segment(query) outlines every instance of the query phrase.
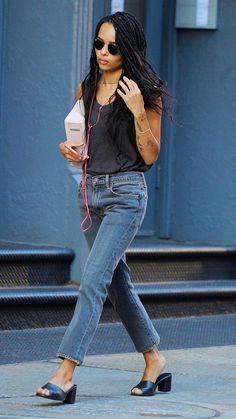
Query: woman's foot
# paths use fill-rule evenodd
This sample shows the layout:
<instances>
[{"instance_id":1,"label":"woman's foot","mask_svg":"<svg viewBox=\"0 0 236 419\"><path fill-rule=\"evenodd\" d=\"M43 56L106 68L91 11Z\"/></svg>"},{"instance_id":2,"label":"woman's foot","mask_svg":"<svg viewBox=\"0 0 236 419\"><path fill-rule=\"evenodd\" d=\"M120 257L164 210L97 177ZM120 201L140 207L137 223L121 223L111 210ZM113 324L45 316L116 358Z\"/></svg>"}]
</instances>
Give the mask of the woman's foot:
<instances>
[{"instance_id":1,"label":"woman's foot","mask_svg":"<svg viewBox=\"0 0 236 419\"><path fill-rule=\"evenodd\" d=\"M151 381L154 383L156 382L157 378L165 368L166 364L166 360L164 356L158 351L156 347L154 347L151 351L145 352L143 354L145 360L146 366L143 375L142 380L145 381ZM138 388L134 387L131 391L132 394L142 394L142 391Z\"/></svg>"},{"instance_id":2,"label":"woman's foot","mask_svg":"<svg viewBox=\"0 0 236 419\"><path fill-rule=\"evenodd\" d=\"M55 384L62 389L65 393L68 392L73 385L72 381L74 369L76 365L74 362L66 359L64 359L62 363L59 366L56 372L50 380L49 382L53 384ZM45 388L39 387L36 392L38 394L49 396L50 395L50 391L49 390Z\"/></svg>"}]
</instances>

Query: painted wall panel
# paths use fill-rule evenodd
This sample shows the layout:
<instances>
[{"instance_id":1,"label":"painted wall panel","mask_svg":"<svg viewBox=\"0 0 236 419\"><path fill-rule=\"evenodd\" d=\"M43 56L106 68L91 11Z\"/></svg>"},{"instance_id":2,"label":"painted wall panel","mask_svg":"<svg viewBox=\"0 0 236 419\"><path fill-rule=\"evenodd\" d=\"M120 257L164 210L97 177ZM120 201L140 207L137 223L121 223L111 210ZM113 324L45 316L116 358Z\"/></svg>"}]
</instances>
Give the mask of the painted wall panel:
<instances>
[{"instance_id":1,"label":"painted wall panel","mask_svg":"<svg viewBox=\"0 0 236 419\"><path fill-rule=\"evenodd\" d=\"M207 31L181 30L177 31L177 76L176 95L179 102L179 120L183 122L183 128L176 128L175 145L175 155L173 185L173 195L172 238L183 241L223 242L236 242L236 236L236 145L235 141L236 123L235 112L236 90L236 56L232 53L236 34L235 20L236 16L236 4L234 0L220 1L219 16L219 29L213 32Z\"/></svg>"},{"instance_id":2,"label":"painted wall panel","mask_svg":"<svg viewBox=\"0 0 236 419\"><path fill-rule=\"evenodd\" d=\"M2 194L1 225L0 239L22 242L43 243L69 246L77 250L78 257L75 266L76 277L84 250L83 237L79 229L80 222L78 213L76 184L69 174L64 160L58 152L58 143L65 138L63 121L71 106L76 84L80 75L75 72L82 71L82 59L78 62L76 49L79 44L78 34L80 30L79 21L86 22L85 17L81 17L81 13L86 15L90 1L85 2L74 0L8 0L6 4L5 17L6 34L5 39L2 134L1 164L2 168L2 182L4 189ZM89 42L88 36L81 46L84 56ZM92 14L87 19L92 24Z\"/></svg>"},{"instance_id":3,"label":"painted wall panel","mask_svg":"<svg viewBox=\"0 0 236 419\"><path fill-rule=\"evenodd\" d=\"M0 0L0 163L1 161L1 156L3 148L2 145L2 121L3 99L3 94L4 74L3 70L4 62L4 45L5 31L4 10L4 0ZM5 207L4 203L2 199L4 186L3 185L3 180L4 170L2 164L0 164L0 230L1 232L1 226L3 222L3 218L1 215L4 211Z\"/></svg>"}]
</instances>

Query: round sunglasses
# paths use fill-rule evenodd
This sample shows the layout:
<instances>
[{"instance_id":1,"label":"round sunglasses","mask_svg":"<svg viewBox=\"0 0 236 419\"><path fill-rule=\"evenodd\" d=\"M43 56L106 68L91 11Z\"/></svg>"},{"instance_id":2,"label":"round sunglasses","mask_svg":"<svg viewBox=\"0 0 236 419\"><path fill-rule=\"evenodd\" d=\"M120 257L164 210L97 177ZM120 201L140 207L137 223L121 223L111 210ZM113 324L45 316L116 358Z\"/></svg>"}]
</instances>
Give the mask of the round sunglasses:
<instances>
[{"instance_id":1,"label":"round sunglasses","mask_svg":"<svg viewBox=\"0 0 236 419\"><path fill-rule=\"evenodd\" d=\"M115 44L108 44L107 47L108 51L111 55L115 55L119 53L119 50L117 45ZM101 39L97 38L95 38L94 41L94 45L95 49L100 50L104 47L105 43Z\"/></svg>"}]
</instances>

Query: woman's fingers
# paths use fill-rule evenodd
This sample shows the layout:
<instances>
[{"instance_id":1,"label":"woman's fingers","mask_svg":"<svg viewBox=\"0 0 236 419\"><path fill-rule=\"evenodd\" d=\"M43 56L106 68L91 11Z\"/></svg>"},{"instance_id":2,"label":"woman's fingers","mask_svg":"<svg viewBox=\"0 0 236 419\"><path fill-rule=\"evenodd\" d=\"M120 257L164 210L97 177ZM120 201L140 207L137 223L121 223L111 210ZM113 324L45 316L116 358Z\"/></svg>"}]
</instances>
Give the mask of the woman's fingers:
<instances>
[{"instance_id":1,"label":"woman's fingers","mask_svg":"<svg viewBox=\"0 0 236 419\"><path fill-rule=\"evenodd\" d=\"M119 80L119 85L121 86L125 93L129 93L130 90L129 89L127 85L127 83L126 85L123 81Z\"/></svg>"},{"instance_id":2,"label":"woman's fingers","mask_svg":"<svg viewBox=\"0 0 236 419\"><path fill-rule=\"evenodd\" d=\"M64 155L65 150L64 143L60 143L59 145L59 149L62 154Z\"/></svg>"},{"instance_id":3,"label":"woman's fingers","mask_svg":"<svg viewBox=\"0 0 236 419\"><path fill-rule=\"evenodd\" d=\"M74 151L70 151L70 149L66 147L64 143L60 143L59 145L59 149L61 153L64 157L65 158L70 162L74 162L83 161L87 159L89 157L86 155L79 155L78 153L76 156Z\"/></svg>"},{"instance_id":4,"label":"woman's fingers","mask_svg":"<svg viewBox=\"0 0 236 419\"><path fill-rule=\"evenodd\" d=\"M70 150L66 147L64 143L60 143L59 146L60 151L63 156L68 160L75 159L77 160L77 156L76 156L70 152Z\"/></svg>"},{"instance_id":5,"label":"woman's fingers","mask_svg":"<svg viewBox=\"0 0 236 419\"><path fill-rule=\"evenodd\" d=\"M132 81L134 80L127 78L129 77L124 76L123 79L127 85L130 91L136 90L138 89L139 91L138 86L135 81Z\"/></svg>"},{"instance_id":6,"label":"woman's fingers","mask_svg":"<svg viewBox=\"0 0 236 419\"><path fill-rule=\"evenodd\" d=\"M117 92L121 97L123 100L124 98L125 100L126 96L120 89L117 89Z\"/></svg>"},{"instance_id":7,"label":"woman's fingers","mask_svg":"<svg viewBox=\"0 0 236 419\"><path fill-rule=\"evenodd\" d=\"M136 82L124 76L123 79L124 81L120 80L119 85L122 89L122 90L118 88L117 91L118 94L124 101L129 110L135 115L139 113L140 113L140 109L144 109L144 100L140 90Z\"/></svg>"},{"instance_id":8,"label":"woman's fingers","mask_svg":"<svg viewBox=\"0 0 236 419\"><path fill-rule=\"evenodd\" d=\"M123 79L130 89L131 88L133 87L133 83L134 83L132 80L125 76L124 75Z\"/></svg>"},{"instance_id":9,"label":"woman's fingers","mask_svg":"<svg viewBox=\"0 0 236 419\"><path fill-rule=\"evenodd\" d=\"M139 89L137 84L133 80L129 79L125 76L123 78L124 81L120 80L119 83L120 87L124 90L117 89L117 93L125 100L126 99L128 99L128 97L133 97L131 96L136 95L141 93Z\"/></svg>"}]
</instances>

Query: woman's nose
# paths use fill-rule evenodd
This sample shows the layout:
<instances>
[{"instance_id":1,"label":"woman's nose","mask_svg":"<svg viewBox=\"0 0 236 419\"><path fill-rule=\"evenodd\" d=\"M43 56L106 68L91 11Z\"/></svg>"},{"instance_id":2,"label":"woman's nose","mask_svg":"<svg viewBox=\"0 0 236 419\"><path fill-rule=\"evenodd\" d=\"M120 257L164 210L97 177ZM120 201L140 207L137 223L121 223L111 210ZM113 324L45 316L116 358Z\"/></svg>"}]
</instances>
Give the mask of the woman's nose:
<instances>
[{"instance_id":1,"label":"woman's nose","mask_svg":"<svg viewBox=\"0 0 236 419\"><path fill-rule=\"evenodd\" d=\"M102 49L101 48L101 52L103 55L107 55L109 53L108 50L107 45L104 45Z\"/></svg>"}]
</instances>

